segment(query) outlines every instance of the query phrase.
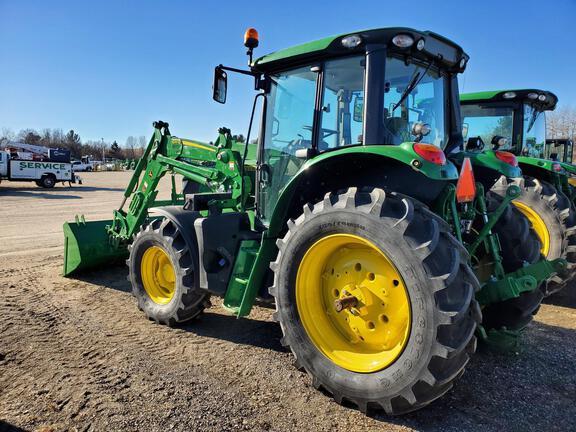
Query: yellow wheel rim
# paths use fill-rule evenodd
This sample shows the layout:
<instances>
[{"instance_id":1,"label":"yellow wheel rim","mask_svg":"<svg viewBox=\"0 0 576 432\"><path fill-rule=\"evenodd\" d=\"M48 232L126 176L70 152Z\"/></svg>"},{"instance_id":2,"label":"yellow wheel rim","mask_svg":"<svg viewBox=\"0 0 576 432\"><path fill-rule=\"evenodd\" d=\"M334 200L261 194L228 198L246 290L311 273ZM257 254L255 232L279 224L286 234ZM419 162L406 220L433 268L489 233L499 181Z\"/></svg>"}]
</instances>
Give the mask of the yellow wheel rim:
<instances>
[{"instance_id":1,"label":"yellow wheel rim","mask_svg":"<svg viewBox=\"0 0 576 432\"><path fill-rule=\"evenodd\" d=\"M576 177L569 177L568 179L568 183L572 186L576 186Z\"/></svg>"},{"instance_id":2,"label":"yellow wheel rim","mask_svg":"<svg viewBox=\"0 0 576 432\"><path fill-rule=\"evenodd\" d=\"M174 295L175 289L175 273L173 265L167 253L160 246L152 246L145 251L142 257L141 266L141 275L144 288L151 299L158 304L166 304L170 302Z\"/></svg>"},{"instance_id":3,"label":"yellow wheel rim","mask_svg":"<svg viewBox=\"0 0 576 432\"><path fill-rule=\"evenodd\" d=\"M540 240L542 245L541 248L541 252L544 257L547 257L550 249L550 234L546 225L544 221L537 212L530 207L524 203L514 200L513 203L523 215L527 217Z\"/></svg>"},{"instance_id":4,"label":"yellow wheel rim","mask_svg":"<svg viewBox=\"0 0 576 432\"><path fill-rule=\"evenodd\" d=\"M296 284L296 302L301 321L312 342L326 357L339 366L350 371L366 373L374 372L388 367L399 357L406 345L410 334L411 314L409 297L403 280L395 266L385 254L372 243L360 237L347 234L336 234L322 238L312 245L303 258L298 269ZM338 306L343 308L338 312Z\"/></svg>"}]
</instances>

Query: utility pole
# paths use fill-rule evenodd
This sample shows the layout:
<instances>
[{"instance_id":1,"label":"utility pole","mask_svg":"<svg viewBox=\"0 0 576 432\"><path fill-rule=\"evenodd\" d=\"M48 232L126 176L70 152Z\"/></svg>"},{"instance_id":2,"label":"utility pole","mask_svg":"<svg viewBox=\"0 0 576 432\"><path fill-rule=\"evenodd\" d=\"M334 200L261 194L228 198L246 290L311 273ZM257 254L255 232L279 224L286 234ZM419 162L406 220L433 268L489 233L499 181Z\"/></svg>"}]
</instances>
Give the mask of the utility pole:
<instances>
[{"instance_id":1,"label":"utility pole","mask_svg":"<svg viewBox=\"0 0 576 432\"><path fill-rule=\"evenodd\" d=\"M102 136L101 140L102 146L102 163L105 164L105 153L104 140Z\"/></svg>"}]
</instances>

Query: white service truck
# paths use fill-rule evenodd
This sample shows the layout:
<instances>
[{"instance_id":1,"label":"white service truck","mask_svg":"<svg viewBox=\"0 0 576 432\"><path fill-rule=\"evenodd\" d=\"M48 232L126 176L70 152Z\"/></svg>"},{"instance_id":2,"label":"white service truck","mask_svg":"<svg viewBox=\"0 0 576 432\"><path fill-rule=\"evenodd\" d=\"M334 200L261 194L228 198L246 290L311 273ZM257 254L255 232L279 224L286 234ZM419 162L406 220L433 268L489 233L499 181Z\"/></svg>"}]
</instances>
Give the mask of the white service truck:
<instances>
[{"instance_id":1,"label":"white service truck","mask_svg":"<svg viewBox=\"0 0 576 432\"><path fill-rule=\"evenodd\" d=\"M49 161L38 161L13 158L10 152L4 150L0 152L0 180L19 181L34 181L38 186L46 188L52 188L58 182L78 183L82 183L80 178L74 174L71 163L67 162Z\"/></svg>"},{"instance_id":2,"label":"white service truck","mask_svg":"<svg viewBox=\"0 0 576 432\"><path fill-rule=\"evenodd\" d=\"M73 169L75 172L79 172L83 171L86 172L90 172L94 170L95 166L95 162L88 156L82 156L81 160L79 161L75 160L71 162L72 164Z\"/></svg>"}]
</instances>

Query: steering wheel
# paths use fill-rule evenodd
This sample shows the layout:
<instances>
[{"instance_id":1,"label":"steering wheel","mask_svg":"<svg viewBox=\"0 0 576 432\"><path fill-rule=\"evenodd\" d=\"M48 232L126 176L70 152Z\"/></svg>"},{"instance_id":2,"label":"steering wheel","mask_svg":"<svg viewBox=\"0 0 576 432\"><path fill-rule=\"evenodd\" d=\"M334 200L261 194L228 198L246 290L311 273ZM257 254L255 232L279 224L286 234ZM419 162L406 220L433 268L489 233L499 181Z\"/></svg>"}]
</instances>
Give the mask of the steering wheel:
<instances>
[{"instance_id":1,"label":"steering wheel","mask_svg":"<svg viewBox=\"0 0 576 432\"><path fill-rule=\"evenodd\" d=\"M322 140L330 136L338 133L338 131L336 130L324 128L321 128L320 130L322 134ZM302 128L311 132L313 131L313 130L312 126L310 126L306 125Z\"/></svg>"}]
</instances>

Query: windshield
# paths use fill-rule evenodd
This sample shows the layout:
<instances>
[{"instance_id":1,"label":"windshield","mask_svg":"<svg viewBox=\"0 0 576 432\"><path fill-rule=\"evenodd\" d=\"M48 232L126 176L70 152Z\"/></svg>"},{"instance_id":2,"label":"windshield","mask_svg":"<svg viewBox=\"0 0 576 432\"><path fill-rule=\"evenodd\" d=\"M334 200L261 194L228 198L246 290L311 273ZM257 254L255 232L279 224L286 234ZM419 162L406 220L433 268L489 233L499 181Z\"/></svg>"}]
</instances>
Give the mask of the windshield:
<instances>
[{"instance_id":1,"label":"windshield","mask_svg":"<svg viewBox=\"0 0 576 432\"><path fill-rule=\"evenodd\" d=\"M507 144L498 148L502 150L508 150L512 148L513 128L513 108L509 107L492 107L470 104L466 104L461 106L461 110L463 121L463 137L465 141L469 138L480 137L489 149L494 136L499 136L507 139Z\"/></svg>"},{"instance_id":2,"label":"windshield","mask_svg":"<svg viewBox=\"0 0 576 432\"><path fill-rule=\"evenodd\" d=\"M385 69L386 78L384 89L384 136L382 142L386 144L398 144L408 141L418 141L435 145L442 148L447 144L447 130L445 118L445 78L427 64L413 63L407 64L402 60L392 57L387 57ZM413 126L418 123L426 123L431 130L423 136L413 135Z\"/></svg>"},{"instance_id":3,"label":"windshield","mask_svg":"<svg viewBox=\"0 0 576 432\"><path fill-rule=\"evenodd\" d=\"M524 105L522 156L540 157L544 152L544 148L546 136L546 129L545 114L541 111L536 110L535 108L529 105Z\"/></svg>"}]
</instances>

